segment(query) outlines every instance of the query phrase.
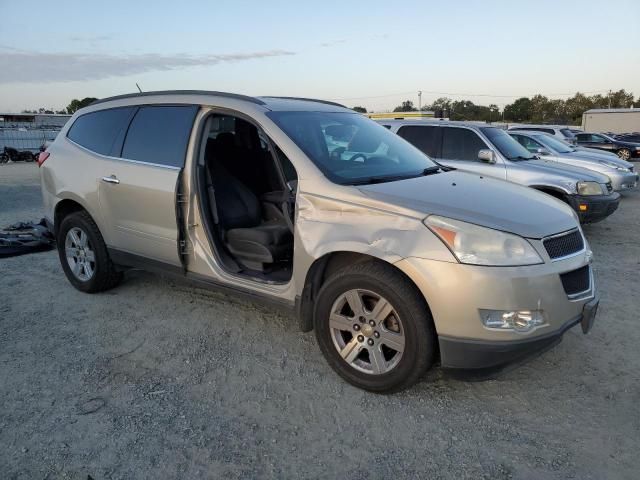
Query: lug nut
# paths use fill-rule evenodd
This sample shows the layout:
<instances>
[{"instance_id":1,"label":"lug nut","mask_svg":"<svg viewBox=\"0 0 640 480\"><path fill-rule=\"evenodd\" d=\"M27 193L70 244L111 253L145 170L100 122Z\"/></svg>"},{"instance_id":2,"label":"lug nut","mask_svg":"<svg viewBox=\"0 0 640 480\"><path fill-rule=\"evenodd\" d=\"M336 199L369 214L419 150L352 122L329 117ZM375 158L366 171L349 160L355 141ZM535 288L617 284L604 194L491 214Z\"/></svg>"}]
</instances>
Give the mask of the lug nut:
<instances>
[{"instance_id":1,"label":"lug nut","mask_svg":"<svg viewBox=\"0 0 640 480\"><path fill-rule=\"evenodd\" d=\"M360 335L357 338L359 342L363 342L364 340L364 336Z\"/></svg>"},{"instance_id":2,"label":"lug nut","mask_svg":"<svg viewBox=\"0 0 640 480\"><path fill-rule=\"evenodd\" d=\"M356 324L355 325L354 323L353 328L355 331L359 331L360 329L360 325Z\"/></svg>"},{"instance_id":3,"label":"lug nut","mask_svg":"<svg viewBox=\"0 0 640 480\"><path fill-rule=\"evenodd\" d=\"M374 320L370 320L369 322L370 326L375 327L375 322Z\"/></svg>"},{"instance_id":4,"label":"lug nut","mask_svg":"<svg viewBox=\"0 0 640 480\"><path fill-rule=\"evenodd\" d=\"M373 346L374 344L374 343L373 339L368 339L367 343L368 343L369 346Z\"/></svg>"},{"instance_id":5,"label":"lug nut","mask_svg":"<svg viewBox=\"0 0 640 480\"><path fill-rule=\"evenodd\" d=\"M380 333L376 331L374 333L374 337L378 338L380 337Z\"/></svg>"}]
</instances>

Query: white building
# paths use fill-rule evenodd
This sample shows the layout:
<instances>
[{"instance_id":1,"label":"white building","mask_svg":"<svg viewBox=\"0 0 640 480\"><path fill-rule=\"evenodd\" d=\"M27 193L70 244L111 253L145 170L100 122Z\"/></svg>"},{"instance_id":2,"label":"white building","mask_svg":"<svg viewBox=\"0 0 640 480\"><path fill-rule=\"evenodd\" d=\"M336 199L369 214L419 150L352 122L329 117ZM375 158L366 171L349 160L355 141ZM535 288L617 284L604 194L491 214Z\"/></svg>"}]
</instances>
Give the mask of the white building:
<instances>
[{"instance_id":1,"label":"white building","mask_svg":"<svg viewBox=\"0 0 640 480\"><path fill-rule=\"evenodd\" d=\"M591 109L583 113L582 120L582 127L584 131L597 132L610 132L617 133L640 132L640 108L622 108L620 109Z\"/></svg>"}]
</instances>

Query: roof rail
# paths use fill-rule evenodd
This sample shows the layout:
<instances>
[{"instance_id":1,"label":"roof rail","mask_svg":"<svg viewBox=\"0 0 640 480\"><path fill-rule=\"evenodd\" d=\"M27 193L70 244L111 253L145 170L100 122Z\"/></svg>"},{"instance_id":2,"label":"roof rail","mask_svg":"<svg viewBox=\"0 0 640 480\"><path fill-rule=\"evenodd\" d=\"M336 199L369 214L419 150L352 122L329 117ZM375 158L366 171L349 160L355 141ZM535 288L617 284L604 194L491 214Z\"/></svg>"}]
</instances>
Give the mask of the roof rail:
<instances>
[{"instance_id":1,"label":"roof rail","mask_svg":"<svg viewBox=\"0 0 640 480\"><path fill-rule=\"evenodd\" d=\"M279 99L288 100L296 100L313 102L336 106L344 108L349 108L339 103L324 100L316 99L300 97L277 96L265 96L261 98Z\"/></svg>"},{"instance_id":2,"label":"roof rail","mask_svg":"<svg viewBox=\"0 0 640 480\"><path fill-rule=\"evenodd\" d=\"M96 100L90 104L94 105L116 100L141 97L152 96L175 95L208 95L242 100L254 103L260 105L266 105L263 101L255 97L232 93L215 91L197 90L168 90L164 91L153 91L120 95Z\"/></svg>"}]
</instances>

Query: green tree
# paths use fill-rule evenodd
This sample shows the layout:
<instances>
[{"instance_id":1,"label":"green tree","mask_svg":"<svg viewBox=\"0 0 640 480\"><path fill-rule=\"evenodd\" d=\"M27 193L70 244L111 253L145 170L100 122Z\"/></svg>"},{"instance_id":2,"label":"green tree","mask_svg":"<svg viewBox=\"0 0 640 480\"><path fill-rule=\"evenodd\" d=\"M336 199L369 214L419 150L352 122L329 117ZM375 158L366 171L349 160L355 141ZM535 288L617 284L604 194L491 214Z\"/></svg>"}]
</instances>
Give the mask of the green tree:
<instances>
[{"instance_id":1,"label":"green tree","mask_svg":"<svg viewBox=\"0 0 640 480\"><path fill-rule=\"evenodd\" d=\"M417 108L416 108L411 100L405 100L407 101L403 101L401 105L396 107L393 111L394 112L408 112L417 111Z\"/></svg>"},{"instance_id":2,"label":"green tree","mask_svg":"<svg viewBox=\"0 0 640 480\"><path fill-rule=\"evenodd\" d=\"M594 97L589 97L579 92L574 95L575 96L569 98L564 102L566 115L570 123L579 124L582 118L582 114L587 110L594 108Z\"/></svg>"},{"instance_id":3,"label":"green tree","mask_svg":"<svg viewBox=\"0 0 640 480\"><path fill-rule=\"evenodd\" d=\"M530 99L526 97L521 97L515 101L511 104L505 106L504 111L504 115L506 120L518 122L522 122L529 121L532 115L532 103Z\"/></svg>"},{"instance_id":4,"label":"green tree","mask_svg":"<svg viewBox=\"0 0 640 480\"><path fill-rule=\"evenodd\" d=\"M367 109L365 107L359 106L355 106L351 109L353 110L360 113L367 113Z\"/></svg>"},{"instance_id":5,"label":"green tree","mask_svg":"<svg viewBox=\"0 0 640 480\"><path fill-rule=\"evenodd\" d=\"M97 98L91 97L86 97L81 100L73 99L70 103L66 108L67 114L73 114L78 110L87 106L97 100Z\"/></svg>"}]
</instances>

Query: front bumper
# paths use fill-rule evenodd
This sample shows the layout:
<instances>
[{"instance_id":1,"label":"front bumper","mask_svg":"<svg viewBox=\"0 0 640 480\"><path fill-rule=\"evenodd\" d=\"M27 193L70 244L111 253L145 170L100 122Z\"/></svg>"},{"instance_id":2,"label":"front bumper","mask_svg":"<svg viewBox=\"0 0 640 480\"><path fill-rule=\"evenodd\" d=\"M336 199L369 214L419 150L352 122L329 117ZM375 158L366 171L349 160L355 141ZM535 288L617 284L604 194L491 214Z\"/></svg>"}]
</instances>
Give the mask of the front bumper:
<instances>
[{"instance_id":1,"label":"front bumper","mask_svg":"<svg viewBox=\"0 0 640 480\"><path fill-rule=\"evenodd\" d=\"M620 172L620 174L609 175L610 180L614 191L619 192L637 188L640 178L638 173L632 172L626 172L624 173Z\"/></svg>"},{"instance_id":2,"label":"front bumper","mask_svg":"<svg viewBox=\"0 0 640 480\"><path fill-rule=\"evenodd\" d=\"M609 195L586 196L576 195L572 195L568 197L568 201L579 217L581 223L594 223L603 220L617 210L620 200L620 194L615 192Z\"/></svg>"},{"instance_id":3,"label":"front bumper","mask_svg":"<svg viewBox=\"0 0 640 480\"><path fill-rule=\"evenodd\" d=\"M439 336L439 345L442 368L476 370L499 369L511 364L521 362L560 343L565 332L578 324L582 324L582 329L585 334L591 329L594 321L599 299L595 298L584 306L581 314L565 323L557 330L535 338L504 342L497 342L460 339Z\"/></svg>"},{"instance_id":4,"label":"front bumper","mask_svg":"<svg viewBox=\"0 0 640 480\"><path fill-rule=\"evenodd\" d=\"M510 362L558 342L564 332L581 321L585 313L585 306L597 298L596 287L591 274L588 289L576 295L569 295L565 290L561 275L581 269L590 262L590 253L587 246L584 252L561 260L551 261L545 253L541 240L528 240L545 260L544 264L516 267L488 267L416 258L406 258L394 264L411 278L424 296L431 312L440 343L442 365L451 368L484 368ZM543 312L545 324L528 333L487 328L482 322L479 310L501 310L506 311L539 310Z\"/></svg>"}]
</instances>

